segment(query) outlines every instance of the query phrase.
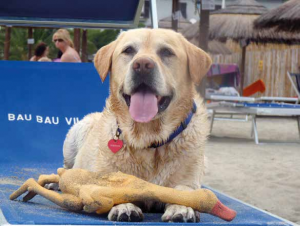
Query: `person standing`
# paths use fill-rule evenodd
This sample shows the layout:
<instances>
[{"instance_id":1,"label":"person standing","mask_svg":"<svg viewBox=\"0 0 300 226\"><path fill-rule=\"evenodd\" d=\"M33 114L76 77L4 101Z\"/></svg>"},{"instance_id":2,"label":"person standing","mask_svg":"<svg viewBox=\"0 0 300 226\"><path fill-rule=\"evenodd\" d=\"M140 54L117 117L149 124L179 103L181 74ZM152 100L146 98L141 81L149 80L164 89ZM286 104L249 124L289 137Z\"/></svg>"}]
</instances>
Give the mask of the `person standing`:
<instances>
[{"instance_id":1,"label":"person standing","mask_svg":"<svg viewBox=\"0 0 300 226\"><path fill-rule=\"evenodd\" d=\"M71 39L69 32L65 29L58 29L54 34L52 40L55 44L56 48L58 48L63 53L61 57L61 62L81 62L80 56L74 48L74 45Z\"/></svg>"}]
</instances>

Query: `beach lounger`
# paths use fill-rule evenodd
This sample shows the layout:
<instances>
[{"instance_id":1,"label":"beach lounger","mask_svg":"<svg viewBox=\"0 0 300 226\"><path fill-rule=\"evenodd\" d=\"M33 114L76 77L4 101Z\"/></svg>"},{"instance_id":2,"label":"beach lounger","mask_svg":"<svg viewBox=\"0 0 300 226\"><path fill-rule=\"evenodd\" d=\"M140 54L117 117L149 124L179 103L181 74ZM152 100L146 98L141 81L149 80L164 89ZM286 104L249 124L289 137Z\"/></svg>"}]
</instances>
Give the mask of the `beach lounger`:
<instances>
[{"instance_id":1,"label":"beach lounger","mask_svg":"<svg viewBox=\"0 0 300 226\"><path fill-rule=\"evenodd\" d=\"M292 87L295 92L297 96L298 97L271 97L263 96L259 98L257 98L257 101L266 102L279 102L292 103L299 104L300 102L300 75L299 73L295 73L287 72L287 75L291 83Z\"/></svg>"},{"instance_id":2,"label":"beach lounger","mask_svg":"<svg viewBox=\"0 0 300 226\"><path fill-rule=\"evenodd\" d=\"M47 174L56 173L56 169L63 165L62 147L65 136L70 127L87 114L102 110L109 92L109 79L103 85L92 63L72 64L73 63L24 62L0 61L0 125L0 209L0 225L96 225L171 225L160 221L162 214L154 213L146 213L144 223L135 223L113 222L107 221L107 216L92 214L71 212L63 209L42 197L37 196L29 202L15 201L9 200L9 195L20 186L23 182L32 177L37 179L40 174ZM215 191L220 200L226 205L237 211L237 217L231 222L227 222L207 214L201 214L201 222L197 225L293 225L292 223L216 191ZM179 223L178 225L191 225L187 223Z\"/></svg>"},{"instance_id":3,"label":"beach lounger","mask_svg":"<svg viewBox=\"0 0 300 226\"><path fill-rule=\"evenodd\" d=\"M214 121L216 115L244 115L251 116L252 120L252 135L256 144L259 144L259 139L257 129L257 118L264 117L294 117L298 126L298 132L300 137L300 105L296 104L267 103L249 102L238 102L220 101L206 105L211 112L211 121L210 130L212 131Z\"/></svg>"},{"instance_id":4,"label":"beach lounger","mask_svg":"<svg viewBox=\"0 0 300 226\"><path fill-rule=\"evenodd\" d=\"M229 120L233 120L232 115L246 115L246 121L248 118L248 116L252 116L252 135L254 135L255 144L259 144L259 140L258 136L256 119L259 117L295 117L298 127L298 131L300 136L300 105L298 104L300 99L300 74L293 73L287 72L287 76L291 82L292 86L298 97L261 97L257 98L245 97L239 97L216 95L212 95L208 98L214 102L206 104L211 116L210 132L213 128L213 124L215 119L220 120L224 119ZM231 118L216 118L216 115L220 116L229 115ZM287 103L294 103L296 104L286 104Z\"/></svg>"}]
</instances>

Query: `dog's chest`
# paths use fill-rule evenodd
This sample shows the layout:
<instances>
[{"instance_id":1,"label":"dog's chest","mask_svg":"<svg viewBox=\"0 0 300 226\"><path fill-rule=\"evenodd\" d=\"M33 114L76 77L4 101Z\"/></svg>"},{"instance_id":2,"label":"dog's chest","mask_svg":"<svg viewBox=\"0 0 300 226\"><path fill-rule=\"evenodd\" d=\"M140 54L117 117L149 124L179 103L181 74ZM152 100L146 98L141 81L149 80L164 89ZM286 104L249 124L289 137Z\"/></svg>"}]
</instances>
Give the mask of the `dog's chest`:
<instances>
[{"instance_id":1,"label":"dog's chest","mask_svg":"<svg viewBox=\"0 0 300 226\"><path fill-rule=\"evenodd\" d=\"M140 178L156 184L162 185L166 185L170 176L175 172L180 164L178 158L171 158L164 148L160 148L156 149L147 149L136 151L134 153L129 150L124 150L116 155L111 159L117 171L121 171L125 173L132 174Z\"/></svg>"}]
</instances>

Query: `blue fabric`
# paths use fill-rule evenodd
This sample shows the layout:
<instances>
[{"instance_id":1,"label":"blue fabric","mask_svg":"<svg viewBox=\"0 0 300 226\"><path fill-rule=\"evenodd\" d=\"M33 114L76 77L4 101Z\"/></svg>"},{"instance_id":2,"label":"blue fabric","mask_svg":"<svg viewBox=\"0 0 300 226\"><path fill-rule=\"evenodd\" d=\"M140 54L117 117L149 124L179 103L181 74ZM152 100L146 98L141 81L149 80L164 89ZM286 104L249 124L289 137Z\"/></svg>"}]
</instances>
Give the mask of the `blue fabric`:
<instances>
[{"instance_id":1,"label":"blue fabric","mask_svg":"<svg viewBox=\"0 0 300 226\"><path fill-rule=\"evenodd\" d=\"M107 221L107 215L101 215L71 212L63 209L42 197L37 196L29 202L15 201L9 200L9 195L29 178L37 179L40 174L49 174L56 173L56 169L63 166L62 147L65 136L70 127L74 123L73 118L80 118L89 113L102 110L109 92L109 85L108 80L102 85L98 75L92 64L32 62L22 62L0 61L0 182L0 207L7 221L11 224L50 224L77 225L81 224L88 225L169 225L171 224L161 222L162 213L145 213L145 220L141 223L133 223L111 222ZM218 218L207 214L201 214L201 225L291 225L279 219L222 194L215 192L224 204L237 211L237 217L229 223ZM184 223L174 223L174 225L192 225ZM37 116L42 117L42 122L37 122ZM8 114L14 115L15 119L9 119ZM55 125L57 116L60 122ZM66 122L66 116L69 121L70 125ZM50 117L48 122L46 117Z\"/></svg>"},{"instance_id":2,"label":"blue fabric","mask_svg":"<svg viewBox=\"0 0 300 226\"><path fill-rule=\"evenodd\" d=\"M92 63L63 63L41 62L24 62L0 61L0 69L1 73L0 80L0 138L1 155L0 162L20 161L25 162L31 161L62 162L62 147L65 136L71 126L77 119L81 119L87 114L98 111L102 111L105 104L105 100L109 92L109 78L103 85L99 76Z\"/></svg>"},{"instance_id":3,"label":"blue fabric","mask_svg":"<svg viewBox=\"0 0 300 226\"><path fill-rule=\"evenodd\" d=\"M6 1L0 1L0 23L2 19L9 20L20 20L24 21L29 20L50 21L54 20L63 21L93 22L112 23L125 23L132 22L136 13L139 1L140 0L116 0L112 1L96 0L75 1L71 0L53 0L49 1L33 0L26 0L26 3L22 0L11 0L8 5Z\"/></svg>"},{"instance_id":4,"label":"blue fabric","mask_svg":"<svg viewBox=\"0 0 300 226\"><path fill-rule=\"evenodd\" d=\"M2 181L0 184L0 207L7 221L11 224L47 224L78 225L82 224L87 225L94 225L98 224L105 225L170 225L169 223L163 223L161 220L162 213L146 213L145 216L144 221L140 223L111 222L107 220L107 214L100 215L84 213L77 213L65 210L53 203L40 196L37 196L28 202L22 202L22 197L18 198L17 201L13 201L9 200L9 195L19 187L23 182L32 177L37 179L40 174L47 174L56 173L56 169L62 165L55 163L30 163L22 162L24 163L10 164L0 164L0 177ZM212 225L257 226L276 225L280 226L291 225L276 218L233 199L225 195L215 192L222 203L237 211L237 217L231 222L227 222L211 215L207 214L201 214L201 219L200 223L195 225L205 226ZM190 225L192 223L172 223L171 225ZM2 182L6 181L6 184Z\"/></svg>"}]
</instances>

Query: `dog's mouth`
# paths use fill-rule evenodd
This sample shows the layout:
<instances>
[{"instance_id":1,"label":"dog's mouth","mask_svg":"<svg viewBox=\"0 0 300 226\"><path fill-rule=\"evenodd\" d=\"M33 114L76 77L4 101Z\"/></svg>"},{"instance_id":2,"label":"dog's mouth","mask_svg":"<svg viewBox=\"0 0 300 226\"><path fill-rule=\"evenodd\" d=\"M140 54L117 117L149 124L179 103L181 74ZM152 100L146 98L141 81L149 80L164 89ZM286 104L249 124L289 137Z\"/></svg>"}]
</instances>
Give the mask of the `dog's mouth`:
<instances>
[{"instance_id":1,"label":"dog's mouth","mask_svg":"<svg viewBox=\"0 0 300 226\"><path fill-rule=\"evenodd\" d=\"M129 109L129 112L133 120L137 122L146 123L152 120L157 114L161 113L166 110L170 103L172 99L172 95L168 96L163 96L157 95L155 91L148 86L144 84L142 84L136 88L130 95L123 93L123 96Z\"/></svg>"}]
</instances>

